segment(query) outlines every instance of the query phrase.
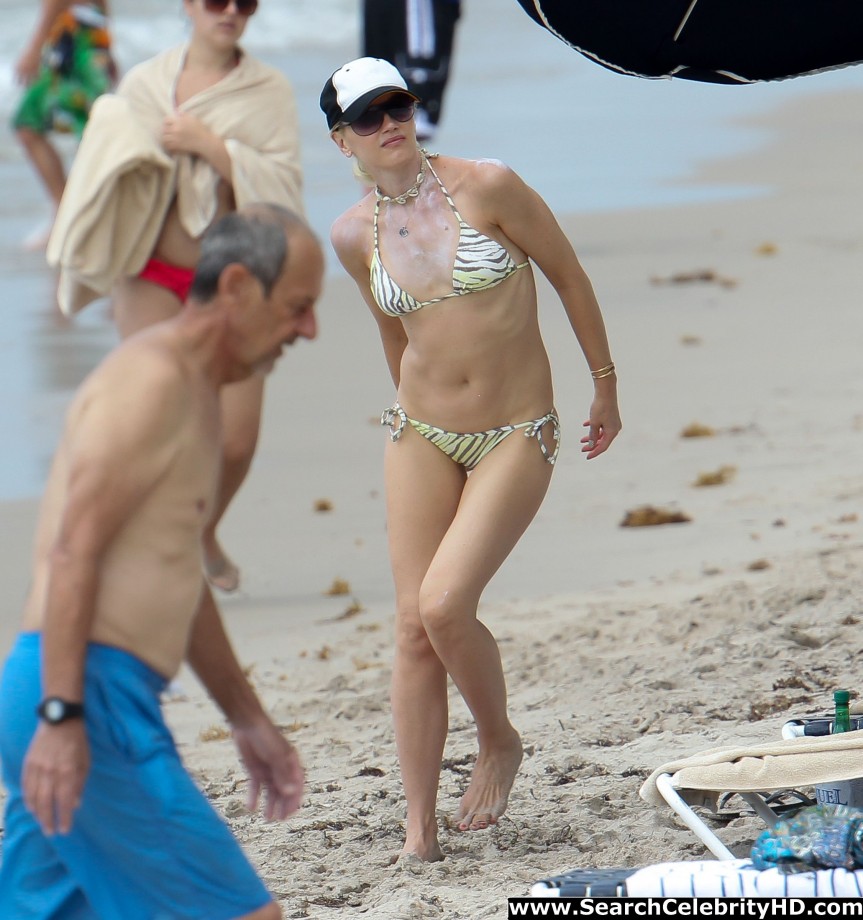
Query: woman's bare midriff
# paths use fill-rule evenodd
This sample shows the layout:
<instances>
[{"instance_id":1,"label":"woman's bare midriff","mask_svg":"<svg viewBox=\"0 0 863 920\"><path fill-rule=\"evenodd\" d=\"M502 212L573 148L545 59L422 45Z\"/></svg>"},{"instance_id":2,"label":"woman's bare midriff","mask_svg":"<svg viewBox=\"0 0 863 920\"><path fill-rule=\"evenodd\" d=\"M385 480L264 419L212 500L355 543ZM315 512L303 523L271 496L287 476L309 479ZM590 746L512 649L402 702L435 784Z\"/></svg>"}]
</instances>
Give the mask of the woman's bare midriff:
<instances>
[{"instance_id":1,"label":"woman's bare midriff","mask_svg":"<svg viewBox=\"0 0 863 920\"><path fill-rule=\"evenodd\" d=\"M170 206L152 254L152 258L177 266L192 269L196 267L200 252L200 240L190 236L181 223L176 197ZM223 181L219 181L216 193L216 211L212 223L236 208L231 187Z\"/></svg>"},{"instance_id":2,"label":"woman's bare midriff","mask_svg":"<svg viewBox=\"0 0 863 920\"><path fill-rule=\"evenodd\" d=\"M176 294L167 288L132 276L119 279L113 288L112 303L114 321L121 336L125 338L157 322L174 317L182 305ZM188 234L181 224L176 198L172 203L164 222L151 257L174 266L190 269L195 269L200 253L200 242ZM220 182L217 187L217 206L213 222L235 209L232 190L226 183Z\"/></svg>"},{"instance_id":3,"label":"woman's bare midriff","mask_svg":"<svg viewBox=\"0 0 863 920\"><path fill-rule=\"evenodd\" d=\"M409 341L402 356L399 401L412 416L453 431L478 431L539 416L553 408L552 378L548 357L541 339L536 312L536 293L532 278L526 270L488 292L470 294L430 305L403 320Z\"/></svg>"}]
</instances>

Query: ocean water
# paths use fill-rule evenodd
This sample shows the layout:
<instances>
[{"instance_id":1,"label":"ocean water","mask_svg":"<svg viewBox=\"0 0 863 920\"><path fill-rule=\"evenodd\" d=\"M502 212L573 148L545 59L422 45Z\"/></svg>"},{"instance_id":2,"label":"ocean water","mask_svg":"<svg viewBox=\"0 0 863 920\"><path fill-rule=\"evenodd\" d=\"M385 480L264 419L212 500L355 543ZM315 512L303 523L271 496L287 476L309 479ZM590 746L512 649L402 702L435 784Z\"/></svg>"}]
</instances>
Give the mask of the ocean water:
<instances>
[{"instance_id":1,"label":"ocean water","mask_svg":"<svg viewBox=\"0 0 863 920\"><path fill-rule=\"evenodd\" d=\"M653 81L624 77L590 63L534 24L514 0L465 0L441 128L432 148L459 156L500 158L519 172L560 213L675 205L766 193L769 189L730 184L712 186L693 181L699 162L729 157L757 146L766 136L757 126L758 114L804 93L826 92L863 84L863 68L850 68L818 76L758 86L723 87L667 80ZM20 240L48 216L41 192L7 125L20 91L13 80L13 63L34 22L36 2L0 0L0 279L4 316L0 329L0 428L4 443L0 456L0 501L39 494L70 393L115 340L105 309L95 305L70 324L59 323L53 309L53 278L39 254L21 252ZM356 199L358 188L329 140L317 102L322 84L333 70L359 53L360 0L262 0L243 41L247 50L286 72L295 87L301 127L308 216L315 230L326 240L330 222ZM184 39L187 33L181 0L112 0L116 56L122 70ZM74 154L74 143L65 138L60 145L68 159ZM335 257L329 258L329 272L339 272Z\"/></svg>"},{"instance_id":2,"label":"ocean water","mask_svg":"<svg viewBox=\"0 0 863 920\"><path fill-rule=\"evenodd\" d=\"M514 0L465 0L443 121L436 147L457 155L500 158L511 165L560 211L589 211L684 203L763 191L745 187L694 185L684 182L700 160L733 155L763 139L757 127L735 123L802 93L822 92L863 84L863 68L849 68L807 78L753 86L727 87L673 80L646 80L615 75L584 59L533 23ZM361 0L262 0L243 41L249 51L285 71L296 88L301 122L310 220L321 233L356 193L341 160L331 148L317 103L322 82L339 64L360 53ZM113 0L115 52L122 70L185 38L187 31L181 0ZM4 126L19 94L11 67L34 21L33 4L0 0L0 119ZM9 131L0 129L0 164L22 160Z\"/></svg>"}]
</instances>

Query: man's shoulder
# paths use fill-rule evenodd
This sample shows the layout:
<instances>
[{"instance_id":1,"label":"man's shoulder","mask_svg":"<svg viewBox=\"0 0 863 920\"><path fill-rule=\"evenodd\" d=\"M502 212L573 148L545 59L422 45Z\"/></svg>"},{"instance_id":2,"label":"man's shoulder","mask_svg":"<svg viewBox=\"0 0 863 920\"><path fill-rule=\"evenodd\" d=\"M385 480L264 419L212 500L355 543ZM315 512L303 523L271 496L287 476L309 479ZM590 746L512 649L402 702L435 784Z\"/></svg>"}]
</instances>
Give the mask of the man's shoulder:
<instances>
[{"instance_id":1,"label":"man's shoulder","mask_svg":"<svg viewBox=\"0 0 863 920\"><path fill-rule=\"evenodd\" d=\"M162 400L181 392L188 386L189 371L181 355L181 351L173 336L160 329L150 328L128 338L109 353L90 375L87 381L88 389L92 392L103 388L109 395L115 392L124 396L134 392L137 398L145 400Z\"/></svg>"},{"instance_id":2,"label":"man's shoulder","mask_svg":"<svg viewBox=\"0 0 863 920\"><path fill-rule=\"evenodd\" d=\"M155 452L161 445L171 442L187 425L195 409L194 391L190 384L190 372L176 351L163 341L147 335L146 330L120 344L87 377L73 399L67 415L66 430L79 444L102 445L99 449L118 456L135 444L146 453Z\"/></svg>"}]
</instances>

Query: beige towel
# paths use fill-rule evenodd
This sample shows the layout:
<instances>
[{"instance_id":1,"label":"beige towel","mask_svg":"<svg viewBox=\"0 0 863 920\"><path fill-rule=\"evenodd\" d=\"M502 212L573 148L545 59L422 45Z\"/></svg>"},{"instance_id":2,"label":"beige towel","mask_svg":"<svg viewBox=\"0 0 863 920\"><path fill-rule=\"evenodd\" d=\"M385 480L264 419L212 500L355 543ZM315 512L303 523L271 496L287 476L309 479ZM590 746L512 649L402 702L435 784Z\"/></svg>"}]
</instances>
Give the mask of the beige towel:
<instances>
[{"instance_id":1,"label":"beige towel","mask_svg":"<svg viewBox=\"0 0 863 920\"><path fill-rule=\"evenodd\" d=\"M205 231L216 213L219 175L204 159L188 155L170 156L162 150L160 140L163 119L178 108L174 104L176 82L184 66L187 45L164 52L130 70L115 94L101 97L95 104L71 170L47 252L49 263L61 268L60 307L70 315L97 297L107 294L118 277L138 274L151 254L174 195L183 228L195 239ZM194 115L224 140L233 165L231 179L237 208L258 200L276 203L302 213L300 156L295 101L289 82L279 71L243 54L238 66L213 86L188 99L178 110Z\"/></svg>"},{"instance_id":2,"label":"beige towel","mask_svg":"<svg viewBox=\"0 0 863 920\"><path fill-rule=\"evenodd\" d=\"M86 131L74 162L48 245L47 253L48 263L61 268L58 300L64 312L71 315L97 297L105 295L119 276L139 273L152 251L174 193L176 164L132 114L127 100L111 95L103 95L94 104Z\"/></svg>"},{"instance_id":3,"label":"beige towel","mask_svg":"<svg viewBox=\"0 0 863 920\"><path fill-rule=\"evenodd\" d=\"M685 801L698 804L715 803L720 794L727 792L759 792L813 785L820 782L850 779L863 776L863 730L835 735L782 740L771 744L738 748L713 748L692 756L667 763L655 770L640 788L641 798L655 806L665 803L656 787L656 778L662 774L671 774L673 784Z\"/></svg>"}]
</instances>

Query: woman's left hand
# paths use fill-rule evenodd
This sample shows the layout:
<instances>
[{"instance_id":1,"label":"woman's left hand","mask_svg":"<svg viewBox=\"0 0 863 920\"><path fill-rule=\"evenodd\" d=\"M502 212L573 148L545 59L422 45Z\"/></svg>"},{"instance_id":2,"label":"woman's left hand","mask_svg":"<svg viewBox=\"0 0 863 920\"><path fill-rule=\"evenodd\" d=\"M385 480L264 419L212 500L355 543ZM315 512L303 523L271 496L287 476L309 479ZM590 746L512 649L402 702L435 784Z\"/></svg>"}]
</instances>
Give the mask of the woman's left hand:
<instances>
[{"instance_id":1,"label":"woman's left hand","mask_svg":"<svg viewBox=\"0 0 863 920\"><path fill-rule=\"evenodd\" d=\"M581 450L589 460L605 452L622 429L622 425L616 400L597 397L591 405L590 416L582 425L589 430L581 440Z\"/></svg>"}]
</instances>

